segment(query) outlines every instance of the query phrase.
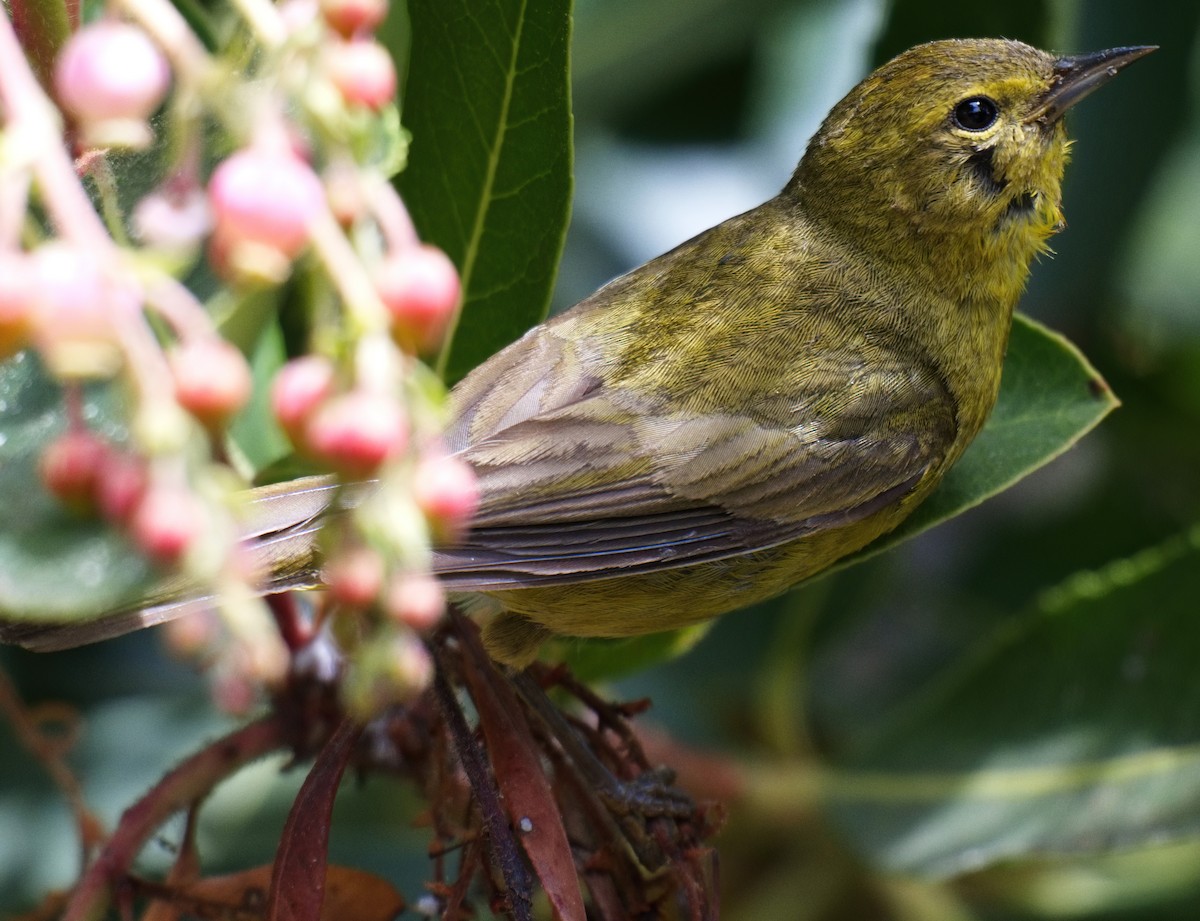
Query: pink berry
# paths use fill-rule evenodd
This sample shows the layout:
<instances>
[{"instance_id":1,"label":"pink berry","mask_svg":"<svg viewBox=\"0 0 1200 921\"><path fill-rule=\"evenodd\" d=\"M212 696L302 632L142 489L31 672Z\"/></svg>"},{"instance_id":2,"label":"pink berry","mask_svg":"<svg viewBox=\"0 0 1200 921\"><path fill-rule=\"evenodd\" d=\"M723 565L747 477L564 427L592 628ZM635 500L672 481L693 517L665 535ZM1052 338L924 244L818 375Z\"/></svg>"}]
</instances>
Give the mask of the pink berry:
<instances>
[{"instance_id":1,"label":"pink berry","mask_svg":"<svg viewBox=\"0 0 1200 921\"><path fill-rule=\"evenodd\" d=\"M39 459L39 473L46 488L71 510L81 513L90 513L95 509L99 476L109 452L109 446L97 436L89 431L75 430L67 432L48 445Z\"/></svg>"},{"instance_id":2,"label":"pink berry","mask_svg":"<svg viewBox=\"0 0 1200 921\"><path fill-rule=\"evenodd\" d=\"M21 252L0 252L0 361L7 358L27 347L33 326L34 298L34 287L33 268L27 256Z\"/></svg>"},{"instance_id":3,"label":"pink berry","mask_svg":"<svg viewBox=\"0 0 1200 921\"><path fill-rule=\"evenodd\" d=\"M452 455L422 457L414 475L413 490L416 503L430 520L436 531L446 536L452 536L466 526L477 509L479 502L479 488L474 472L466 462Z\"/></svg>"},{"instance_id":4,"label":"pink berry","mask_svg":"<svg viewBox=\"0 0 1200 921\"><path fill-rule=\"evenodd\" d=\"M145 491L148 477L145 463L139 458L130 454L112 453L106 459L98 475L97 489L99 509L106 520L119 524L127 523L140 503Z\"/></svg>"},{"instance_id":5,"label":"pink berry","mask_svg":"<svg viewBox=\"0 0 1200 921\"><path fill-rule=\"evenodd\" d=\"M185 489L157 486L147 490L134 512L130 526L136 545L151 559L164 564L172 564L178 562L203 529L204 513L199 500Z\"/></svg>"},{"instance_id":6,"label":"pink berry","mask_svg":"<svg viewBox=\"0 0 1200 921\"><path fill-rule=\"evenodd\" d=\"M446 596L441 584L435 577L428 573L411 573L394 579L389 586L385 602L386 611L390 617L414 630L425 631L432 629L439 623L445 611Z\"/></svg>"},{"instance_id":7,"label":"pink berry","mask_svg":"<svg viewBox=\"0 0 1200 921\"><path fill-rule=\"evenodd\" d=\"M335 471L348 476L370 476L385 461L403 452L407 444L407 420L399 401L385 395L366 391L354 391L329 400L319 408L307 427L305 443L312 454Z\"/></svg>"},{"instance_id":8,"label":"pink berry","mask_svg":"<svg viewBox=\"0 0 1200 921\"><path fill-rule=\"evenodd\" d=\"M137 203L132 213L132 223L137 239L147 245L172 252L186 251L199 244L212 228L212 218L205 192L197 186L171 188L169 184L148 194Z\"/></svg>"},{"instance_id":9,"label":"pink berry","mask_svg":"<svg viewBox=\"0 0 1200 921\"><path fill-rule=\"evenodd\" d=\"M277 150L264 146L246 148L231 155L217 167L209 183L209 198L216 225L216 233L228 245L255 244L275 250L289 259L295 256L307 242L310 225L324 207L325 197L321 182L310 167L287 150Z\"/></svg>"},{"instance_id":10,"label":"pink berry","mask_svg":"<svg viewBox=\"0 0 1200 921\"><path fill-rule=\"evenodd\" d=\"M309 420L319 405L332 395L335 383L335 370L333 364L326 358L316 355L309 355L291 361L284 365L276 375L271 392L272 409L278 421L297 447L303 444L305 431Z\"/></svg>"},{"instance_id":11,"label":"pink berry","mask_svg":"<svg viewBox=\"0 0 1200 921\"><path fill-rule=\"evenodd\" d=\"M346 38L371 31L381 23L387 14L388 6L387 0L320 0L320 10L325 20L330 27Z\"/></svg>"},{"instance_id":12,"label":"pink berry","mask_svg":"<svg viewBox=\"0 0 1200 921\"><path fill-rule=\"evenodd\" d=\"M357 39L346 42L333 44L326 49L325 60L326 74L348 104L378 110L392 101L396 90L396 75L394 65L390 55L382 45L370 39Z\"/></svg>"},{"instance_id":13,"label":"pink berry","mask_svg":"<svg viewBox=\"0 0 1200 921\"><path fill-rule=\"evenodd\" d=\"M205 610L191 611L187 616L170 619L161 626L160 636L166 648L172 653L180 657L197 658L212 648L219 638L221 626L217 613L213 610Z\"/></svg>"},{"instance_id":14,"label":"pink berry","mask_svg":"<svg viewBox=\"0 0 1200 921\"><path fill-rule=\"evenodd\" d=\"M170 71L163 54L139 27L125 23L109 20L84 27L74 34L63 47L56 64L54 79L56 93L63 107L83 123L89 143L128 144L136 147L150 139L144 120L157 109L169 89Z\"/></svg>"},{"instance_id":15,"label":"pink berry","mask_svg":"<svg viewBox=\"0 0 1200 921\"><path fill-rule=\"evenodd\" d=\"M231 716L238 717L245 716L258 700L258 690L248 675L233 668L224 668L217 671L212 680L212 701L219 710Z\"/></svg>"},{"instance_id":16,"label":"pink berry","mask_svg":"<svg viewBox=\"0 0 1200 921\"><path fill-rule=\"evenodd\" d=\"M122 289L105 274L95 253L63 242L51 242L41 246L31 254L34 290L33 336L40 350L57 375L73 377L106 376L116 372L121 362L121 351L116 330L120 322L136 315L138 304L131 291Z\"/></svg>"},{"instance_id":17,"label":"pink berry","mask_svg":"<svg viewBox=\"0 0 1200 921\"><path fill-rule=\"evenodd\" d=\"M457 270L451 260L440 250L427 244L392 254L376 270L375 283L378 294L390 313L392 334L399 345L412 351L431 351L438 347L453 316L461 294L461 284Z\"/></svg>"},{"instance_id":18,"label":"pink berry","mask_svg":"<svg viewBox=\"0 0 1200 921\"><path fill-rule=\"evenodd\" d=\"M339 553L327 563L321 578L335 601L350 608L361 610L369 608L379 595L384 582L385 568L383 560L379 553L367 547L356 547Z\"/></svg>"},{"instance_id":19,"label":"pink berry","mask_svg":"<svg viewBox=\"0 0 1200 921\"><path fill-rule=\"evenodd\" d=\"M252 378L247 362L239 350L224 340L215 337L186 341L169 352L170 367L174 378L176 400L207 428L217 429L224 425L248 400L252 390Z\"/></svg>"}]
</instances>

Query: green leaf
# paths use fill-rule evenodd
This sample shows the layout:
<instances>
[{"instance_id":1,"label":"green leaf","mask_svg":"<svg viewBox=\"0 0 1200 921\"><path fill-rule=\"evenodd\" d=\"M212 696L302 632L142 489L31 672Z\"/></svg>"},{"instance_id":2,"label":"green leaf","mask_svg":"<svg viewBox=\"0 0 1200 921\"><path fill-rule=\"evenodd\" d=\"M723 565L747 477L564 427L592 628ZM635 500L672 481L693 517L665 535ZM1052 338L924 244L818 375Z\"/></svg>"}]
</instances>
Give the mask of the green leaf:
<instances>
[{"instance_id":1,"label":"green leaf","mask_svg":"<svg viewBox=\"0 0 1200 921\"><path fill-rule=\"evenodd\" d=\"M250 400L232 422L228 434L231 458L241 461L242 471L248 481L253 481L261 471L281 461L292 453L292 445L276 419L270 405L271 381L287 359L284 337L278 323L271 323L262 333L250 359L254 385Z\"/></svg>"},{"instance_id":2,"label":"green leaf","mask_svg":"<svg viewBox=\"0 0 1200 921\"><path fill-rule=\"evenodd\" d=\"M557 638L544 648L541 656L545 661L566 664L576 678L588 683L613 680L644 670L662 662L672 660L689 652L708 632L711 626L709 622L683 628L627 638L609 639L594 638L584 639Z\"/></svg>"},{"instance_id":3,"label":"green leaf","mask_svg":"<svg viewBox=\"0 0 1200 921\"><path fill-rule=\"evenodd\" d=\"M1195 602L1200 593L1200 529L1097 571L1078 574L1045 595L1025 614L1009 621L903 708L884 734L833 772L823 790L844 833L891 870L944 876L1027 855L1097 853L1200 835L1200 685L1194 680L1200 631Z\"/></svg>"},{"instance_id":4,"label":"green leaf","mask_svg":"<svg viewBox=\"0 0 1200 921\"><path fill-rule=\"evenodd\" d=\"M835 567L840 568L881 552L975 506L1012 485L1065 452L1120 404L1100 375L1069 341L1019 313L1015 318L998 401L983 431L947 475L937 489L900 527Z\"/></svg>"},{"instance_id":5,"label":"green leaf","mask_svg":"<svg viewBox=\"0 0 1200 921\"><path fill-rule=\"evenodd\" d=\"M568 63L571 12L569 0L410 0L412 44L402 117L412 136L408 167L399 178L400 189L422 237L444 249L461 270L465 299L457 325L437 367L449 384L545 317L569 217L572 176L571 124Z\"/></svg>"},{"instance_id":6,"label":"green leaf","mask_svg":"<svg viewBox=\"0 0 1200 921\"><path fill-rule=\"evenodd\" d=\"M65 429L62 389L46 375L32 352L24 352L0 365L0 531L0 620L42 621L84 619L129 602L146 591L154 580L154 570L119 533L97 519L86 519L68 512L41 485L36 466L45 447ZM117 444L126 440L116 410L121 396L114 386L87 387L81 410L91 429Z\"/></svg>"}]
</instances>

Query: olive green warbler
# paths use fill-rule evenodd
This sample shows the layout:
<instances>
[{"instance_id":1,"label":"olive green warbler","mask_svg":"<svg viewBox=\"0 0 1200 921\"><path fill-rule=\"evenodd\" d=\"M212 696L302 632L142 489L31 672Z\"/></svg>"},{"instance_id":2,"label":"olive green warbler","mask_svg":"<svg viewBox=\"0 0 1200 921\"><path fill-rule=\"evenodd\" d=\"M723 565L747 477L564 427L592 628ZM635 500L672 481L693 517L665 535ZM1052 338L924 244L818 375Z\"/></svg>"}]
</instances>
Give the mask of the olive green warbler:
<instances>
[{"instance_id":1,"label":"olive green warbler","mask_svg":"<svg viewBox=\"0 0 1200 921\"><path fill-rule=\"evenodd\" d=\"M686 626L779 594L897 526L929 494L982 428L996 400L1011 319L1034 257L1061 226L1060 187L1069 146L1061 117L1069 108L1153 48L1132 47L1074 56L1057 56L1008 40L954 40L918 45L876 70L833 107L782 193L611 282L581 303L533 330L476 369L452 392L448 442L476 470L483 500L464 541L436 553L435 568L447 589L494 601L484 638L494 657L520 666L552 635L620 637ZM313 584L318 568L310 537L298 544L293 536L263 545L279 584ZM268 502L296 500L295 520L305 520L331 500L329 483L315 479L264 494Z\"/></svg>"}]
</instances>

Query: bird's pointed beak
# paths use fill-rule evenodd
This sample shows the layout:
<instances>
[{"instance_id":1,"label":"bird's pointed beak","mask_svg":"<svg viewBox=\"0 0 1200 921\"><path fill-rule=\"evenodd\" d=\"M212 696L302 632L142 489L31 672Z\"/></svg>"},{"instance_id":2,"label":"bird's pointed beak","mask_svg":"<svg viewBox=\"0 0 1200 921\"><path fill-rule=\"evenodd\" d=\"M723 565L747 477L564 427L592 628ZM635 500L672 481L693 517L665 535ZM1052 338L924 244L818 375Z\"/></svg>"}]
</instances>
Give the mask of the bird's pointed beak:
<instances>
[{"instance_id":1,"label":"bird's pointed beak","mask_svg":"<svg viewBox=\"0 0 1200 921\"><path fill-rule=\"evenodd\" d=\"M1054 67L1054 81L1033 112L1026 118L1027 122L1039 121L1049 125L1060 119L1067 110L1117 75L1126 66L1156 50L1159 46L1132 46L1079 55L1069 55L1059 58Z\"/></svg>"}]
</instances>

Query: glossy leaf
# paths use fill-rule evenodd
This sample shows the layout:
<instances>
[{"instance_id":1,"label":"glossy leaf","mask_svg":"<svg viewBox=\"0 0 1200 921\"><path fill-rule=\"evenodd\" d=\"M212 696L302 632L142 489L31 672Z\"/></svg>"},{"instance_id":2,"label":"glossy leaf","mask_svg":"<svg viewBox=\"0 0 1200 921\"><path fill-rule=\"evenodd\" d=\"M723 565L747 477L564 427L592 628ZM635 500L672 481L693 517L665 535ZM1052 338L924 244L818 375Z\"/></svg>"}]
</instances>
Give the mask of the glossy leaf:
<instances>
[{"instance_id":1,"label":"glossy leaf","mask_svg":"<svg viewBox=\"0 0 1200 921\"><path fill-rule=\"evenodd\" d=\"M901 713L867 749L838 767L824 788L841 829L862 849L891 869L943 877L1020 856L1081 853L1141 846L1200 834L1200 688L1193 679L1200 629L1194 601L1200 593L1200 533L1199 529L1098 571L1079 574L1045 595L1032 608L980 642L926 690L900 708Z\"/></svg>"},{"instance_id":2,"label":"glossy leaf","mask_svg":"<svg viewBox=\"0 0 1200 921\"><path fill-rule=\"evenodd\" d=\"M334 803L342 776L363 729L347 716L320 752L293 804L282 834L271 877L270 897L265 914L269 921L320 921L327 879L328 844Z\"/></svg>"},{"instance_id":3,"label":"glossy leaf","mask_svg":"<svg viewBox=\"0 0 1200 921\"><path fill-rule=\"evenodd\" d=\"M147 590L154 580L154 570L126 539L98 519L83 518L65 510L41 485L36 466L45 447L65 429L61 387L48 378L32 352L24 352L0 365L0 542L0 620L34 621L84 619L125 603ZM112 386L95 386L85 391L83 413L93 431L118 444L126 437L115 410L121 396Z\"/></svg>"},{"instance_id":4,"label":"glossy leaf","mask_svg":"<svg viewBox=\"0 0 1200 921\"><path fill-rule=\"evenodd\" d=\"M1120 403L1100 375L1068 340L1019 313L1014 321L999 397L985 428L931 496L901 526L849 559L844 565L869 557L975 506L1012 485L1069 449Z\"/></svg>"},{"instance_id":5,"label":"glossy leaf","mask_svg":"<svg viewBox=\"0 0 1200 921\"><path fill-rule=\"evenodd\" d=\"M292 445L275 418L270 403L271 384L275 375L287 359L286 348L282 332L277 323L272 323L262 331L250 357L254 386L250 400L230 425L228 436L232 455L242 460L248 480L252 480L263 470L282 461L292 454Z\"/></svg>"},{"instance_id":6,"label":"glossy leaf","mask_svg":"<svg viewBox=\"0 0 1200 921\"><path fill-rule=\"evenodd\" d=\"M464 663L463 676L479 715L479 721L497 787L513 828L519 832L517 839L539 879L556 918L562 921L583 921L586 915L580 891L571 847L550 782L543 770L541 759L528 722L512 685L498 673L473 635L461 640L472 645L473 655Z\"/></svg>"},{"instance_id":7,"label":"glossy leaf","mask_svg":"<svg viewBox=\"0 0 1200 921\"><path fill-rule=\"evenodd\" d=\"M456 331L440 358L439 369L450 383L545 317L569 216L572 183L571 122L568 78L570 3L529 3L524 0L413 0L409 4L412 35L410 73L405 92L403 119L413 138L407 167L398 182L422 237L444 249L459 267L464 285L464 301Z\"/></svg>"}]
</instances>

